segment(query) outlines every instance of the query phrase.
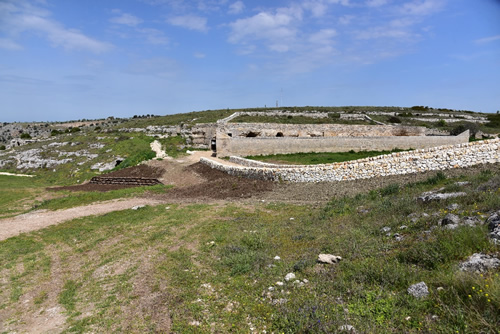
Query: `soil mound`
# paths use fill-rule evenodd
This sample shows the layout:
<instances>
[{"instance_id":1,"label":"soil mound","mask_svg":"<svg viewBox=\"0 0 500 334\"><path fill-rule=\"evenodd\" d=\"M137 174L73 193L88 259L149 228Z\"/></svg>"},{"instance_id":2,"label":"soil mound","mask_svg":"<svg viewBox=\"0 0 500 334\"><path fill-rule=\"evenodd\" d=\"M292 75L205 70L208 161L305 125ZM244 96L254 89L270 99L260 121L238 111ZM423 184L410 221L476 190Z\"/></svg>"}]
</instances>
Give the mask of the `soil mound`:
<instances>
[{"instance_id":1,"label":"soil mound","mask_svg":"<svg viewBox=\"0 0 500 334\"><path fill-rule=\"evenodd\" d=\"M172 189L165 195L165 199L199 198L218 199L223 199L248 198L261 193L273 191L275 184L269 181L255 180L240 177L232 176L220 171L211 168L199 162L183 168L186 173L195 173L203 178L205 182L185 187L181 187Z\"/></svg>"}]
</instances>

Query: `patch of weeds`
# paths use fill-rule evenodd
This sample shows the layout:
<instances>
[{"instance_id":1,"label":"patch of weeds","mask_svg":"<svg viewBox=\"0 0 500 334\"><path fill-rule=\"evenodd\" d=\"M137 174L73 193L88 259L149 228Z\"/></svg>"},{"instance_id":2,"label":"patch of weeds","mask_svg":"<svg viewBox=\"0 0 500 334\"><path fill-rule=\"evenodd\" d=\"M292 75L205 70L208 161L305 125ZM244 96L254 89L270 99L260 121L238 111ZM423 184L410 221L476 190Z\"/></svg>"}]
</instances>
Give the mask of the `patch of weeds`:
<instances>
[{"instance_id":1,"label":"patch of weeds","mask_svg":"<svg viewBox=\"0 0 500 334\"><path fill-rule=\"evenodd\" d=\"M487 250L493 247L489 241L483 228L479 227L472 228L468 227L460 227L452 231L445 229L440 229L434 230L431 238L427 240L416 243L412 242L411 246L401 251L398 255L398 259L403 263L416 264L426 269L433 270L441 266L449 263L453 263L473 253Z\"/></svg>"},{"instance_id":2,"label":"patch of weeds","mask_svg":"<svg viewBox=\"0 0 500 334\"><path fill-rule=\"evenodd\" d=\"M48 292L44 290L42 290L34 299L34 304L37 305L42 304L48 297Z\"/></svg>"},{"instance_id":3,"label":"patch of weeds","mask_svg":"<svg viewBox=\"0 0 500 334\"><path fill-rule=\"evenodd\" d=\"M435 174L435 175L430 177L425 180L418 183L418 184L427 185L436 185L444 182L447 178L447 176L442 172L440 171Z\"/></svg>"},{"instance_id":4,"label":"patch of weeds","mask_svg":"<svg viewBox=\"0 0 500 334\"><path fill-rule=\"evenodd\" d=\"M73 280L67 280L64 284L63 288L60 294L59 295L58 301L67 311L71 313L75 311L76 298L77 294L77 289L82 285L78 283Z\"/></svg>"},{"instance_id":5,"label":"patch of weeds","mask_svg":"<svg viewBox=\"0 0 500 334\"><path fill-rule=\"evenodd\" d=\"M399 184L395 183L391 184L389 184L389 185L381 189L380 188L380 192L381 196L385 197L386 196L398 194L400 192L400 188Z\"/></svg>"},{"instance_id":6,"label":"patch of weeds","mask_svg":"<svg viewBox=\"0 0 500 334\"><path fill-rule=\"evenodd\" d=\"M357 317L366 319L370 322L374 322L376 325L385 327L387 324L387 320L393 318L393 314L397 311L395 297L385 292L376 290L374 291L367 291L358 299L348 304L347 306L349 313Z\"/></svg>"},{"instance_id":7,"label":"patch of weeds","mask_svg":"<svg viewBox=\"0 0 500 334\"><path fill-rule=\"evenodd\" d=\"M258 252L250 249L244 246L231 245L223 248L221 252L221 263L230 269L230 275L235 276L245 274L253 270L257 270L264 265L265 256L262 252Z\"/></svg>"}]
</instances>

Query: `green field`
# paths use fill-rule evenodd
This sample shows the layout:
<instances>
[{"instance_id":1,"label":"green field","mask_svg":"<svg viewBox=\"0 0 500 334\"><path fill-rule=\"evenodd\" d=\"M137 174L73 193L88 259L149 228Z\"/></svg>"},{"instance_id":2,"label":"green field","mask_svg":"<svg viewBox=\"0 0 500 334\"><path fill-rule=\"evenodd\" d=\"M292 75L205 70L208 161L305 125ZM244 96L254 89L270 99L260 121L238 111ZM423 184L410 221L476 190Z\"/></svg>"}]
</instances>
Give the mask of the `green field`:
<instances>
[{"instance_id":1,"label":"green field","mask_svg":"<svg viewBox=\"0 0 500 334\"><path fill-rule=\"evenodd\" d=\"M26 329L41 313L50 318L49 310L59 310L62 320L61 331L72 333L103 332L162 332L168 328L175 333L198 333L217 332L334 333L343 325L353 325L358 332L375 333L480 333L495 333L500 323L500 285L499 270L481 274L458 272L457 264L475 252L494 253L500 249L487 239L487 226L461 227L454 230L432 229L445 214L450 203L460 204L456 214L484 219L485 215L500 208L500 173L482 172L473 176L450 179L439 173L423 182L402 186L395 184L352 197L333 199L321 208L279 203L233 204L168 204L136 210L126 210L95 217L81 218L0 242L0 328L7 332L13 328ZM466 191L466 197L425 205L418 204L416 198L421 192L439 188L449 191ZM431 290L428 298L416 299L406 292L410 284L425 281ZM315 261L321 252L342 256L343 260L337 265L320 265ZM26 190L28 198L34 190L24 181L4 181L3 186ZM404 236L401 242L381 231L383 227L390 227L392 232ZM283 277L292 271L297 278L287 283ZM75 200L86 204L86 198L76 194ZM457 185L456 181L470 181L470 185Z\"/></svg>"},{"instance_id":2,"label":"green field","mask_svg":"<svg viewBox=\"0 0 500 334\"><path fill-rule=\"evenodd\" d=\"M332 153L327 152L325 153L304 153L284 154L280 154L264 156L248 156L245 158L266 162L284 164L310 165L315 164L324 164L348 161L355 160L398 152L404 151L396 149L391 151L365 151L353 152L355 151Z\"/></svg>"}]
</instances>

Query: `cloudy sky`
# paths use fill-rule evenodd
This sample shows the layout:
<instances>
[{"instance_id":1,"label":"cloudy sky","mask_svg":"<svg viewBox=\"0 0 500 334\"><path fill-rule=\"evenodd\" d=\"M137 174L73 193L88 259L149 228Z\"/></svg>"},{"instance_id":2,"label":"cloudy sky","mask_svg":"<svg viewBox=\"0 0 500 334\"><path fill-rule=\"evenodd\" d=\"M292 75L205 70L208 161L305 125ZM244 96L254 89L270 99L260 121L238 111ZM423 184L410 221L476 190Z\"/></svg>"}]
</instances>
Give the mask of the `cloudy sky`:
<instances>
[{"instance_id":1,"label":"cloudy sky","mask_svg":"<svg viewBox=\"0 0 500 334\"><path fill-rule=\"evenodd\" d=\"M102 118L107 116L128 117L145 114L167 114L212 109L275 106L277 102L284 106L344 106L348 105L403 106L421 105L488 112L500 110L500 0L306 0L302 1L262 0L0 0L0 121L41 121Z\"/></svg>"}]
</instances>

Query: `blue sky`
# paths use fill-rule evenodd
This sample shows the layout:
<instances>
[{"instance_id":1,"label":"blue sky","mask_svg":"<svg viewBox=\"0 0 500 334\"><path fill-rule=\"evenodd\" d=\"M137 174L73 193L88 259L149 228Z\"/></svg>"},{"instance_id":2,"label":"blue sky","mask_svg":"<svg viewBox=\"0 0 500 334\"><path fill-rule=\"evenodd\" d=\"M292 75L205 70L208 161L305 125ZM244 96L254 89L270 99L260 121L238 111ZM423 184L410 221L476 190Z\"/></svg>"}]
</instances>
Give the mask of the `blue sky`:
<instances>
[{"instance_id":1,"label":"blue sky","mask_svg":"<svg viewBox=\"0 0 500 334\"><path fill-rule=\"evenodd\" d=\"M301 1L197 0L0 0L0 121L43 121L102 118L107 116L124 117L146 114L167 114L212 109L275 106L277 101L284 106L344 106L348 105L403 106L422 105L487 112L500 111L500 0L309 0Z\"/></svg>"}]
</instances>

